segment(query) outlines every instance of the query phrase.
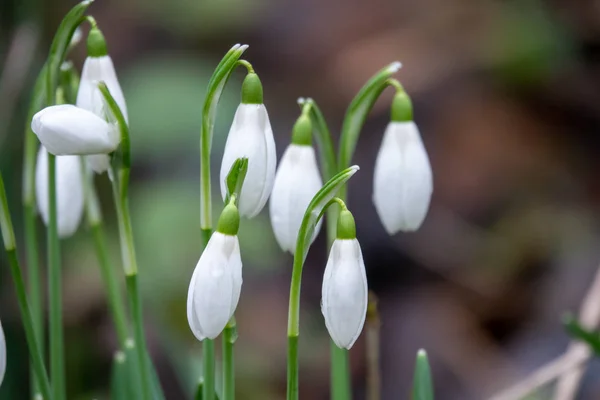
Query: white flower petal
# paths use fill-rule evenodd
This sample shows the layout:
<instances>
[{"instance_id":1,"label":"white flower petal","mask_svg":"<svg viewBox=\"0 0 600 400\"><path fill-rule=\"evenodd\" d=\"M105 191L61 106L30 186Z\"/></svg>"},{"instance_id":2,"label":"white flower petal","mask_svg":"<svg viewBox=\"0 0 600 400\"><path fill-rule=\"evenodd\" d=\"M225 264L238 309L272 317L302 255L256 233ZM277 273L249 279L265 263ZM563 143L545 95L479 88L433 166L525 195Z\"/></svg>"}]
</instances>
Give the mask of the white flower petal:
<instances>
[{"instance_id":1,"label":"white flower petal","mask_svg":"<svg viewBox=\"0 0 600 400\"><path fill-rule=\"evenodd\" d=\"M341 348L350 349L362 331L367 312L368 290L365 268L360 245L356 239L337 239L332 245L324 276L322 290L322 311L329 334L336 345Z\"/></svg>"},{"instance_id":2,"label":"white flower petal","mask_svg":"<svg viewBox=\"0 0 600 400\"><path fill-rule=\"evenodd\" d=\"M37 136L48 152L57 155L83 155L109 153L115 150L120 140L116 127L91 112L75 106L66 104L47 107L34 115L31 126L33 131Z\"/></svg>"},{"instance_id":3,"label":"white flower petal","mask_svg":"<svg viewBox=\"0 0 600 400\"><path fill-rule=\"evenodd\" d=\"M7 357L6 352L6 345L4 332L1 323L0 324L0 385L1 385L5 374L6 368L6 361Z\"/></svg>"},{"instance_id":4,"label":"white flower petal","mask_svg":"<svg viewBox=\"0 0 600 400\"><path fill-rule=\"evenodd\" d=\"M432 172L428 157L416 125L412 122L391 122L387 128L375 164L373 198L374 204L382 223L389 234L393 234L399 231L414 231L420 227L427 213L433 189Z\"/></svg>"},{"instance_id":5,"label":"white flower petal","mask_svg":"<svg viewBox=\"0 0 600 400\"><path fill-rule=\"evenodd\" d=\"M128 113L123 93L117 77L111 57L107 55L100 57L87 57L83 66L76 102L77 106L92 112L100 117L104 118L105 114L103 97L97 86L100 81L104 81L124 116L127 123L128 119Z\"/></svg>"},{"instance_id":6,"label":"white flower petal","mask_svg":"<svg viewBox=\"0 0 600 400\"><path fill-rule=\"evenodd\" d=\"M314 148L311 146L291 144L285 151L280 162L275 178L270 200L270 217L272 226L277 242L283 250L294 254L298 232L307 207L314 196L322 186L322 182L317 163ZM313 240L317 236L322 224L322 220L318 223L313 236Z\"/></svg>"},{"instance_id":7,"label":"white flower petal","mask_svg":"<svg viewBox=\"0 0 600 400\"><path fill-rule=\"evenodd\" d=\"M93 155L85 156L86 163L95 173L100 174L108 170L110 166L110 157L105 154L97 154Z\"/></svg>"},{"instance_id":8,"label":"white flower petal","mask_svg":"<svg viewBox=\"0 0 600 400\"><path fill-rule=\"evenodd\" d=\"M74 234L80 223L84 207L83 176L79 156L56 156L56 183L57 205L57 227L59 237L64 238L68 237ZM36 198L38 209L46 226L49 220L48 189L48 154L44 147L40 146L37 158L36 167Z\"/></svg>"},{"instance_id":9,"label":"white flower petal","mask_svg":"<svg viewBox=\"0 0 600 400\"><path fill-rule=\"evenodd\" d=\"M200 340L207 338L213 339L220 334L235 311L240 293L242 281L242 265L237 236L231 236L216 232L211 237L194 271L188 292L187 313L190 327L196 337Z\"/></svg>"},{"instance_id":10,"label":"white flower petal","mask_svg":"<svg viewBox=\"0 0 600 400\"><path fill-rule=\"evenodd\" d=\"M276 166L276 156L274 139L267 111L263 104L240 104L236 112L227 140L222 161L220 173L220 180L221 194L225 199L226 193L225 179L232 165L237 158L248 157L248 169L242 189L239 201L239 211L241 216L251 218L257 215L263 208L272 190Z\"/></svg>"}]
</instances>

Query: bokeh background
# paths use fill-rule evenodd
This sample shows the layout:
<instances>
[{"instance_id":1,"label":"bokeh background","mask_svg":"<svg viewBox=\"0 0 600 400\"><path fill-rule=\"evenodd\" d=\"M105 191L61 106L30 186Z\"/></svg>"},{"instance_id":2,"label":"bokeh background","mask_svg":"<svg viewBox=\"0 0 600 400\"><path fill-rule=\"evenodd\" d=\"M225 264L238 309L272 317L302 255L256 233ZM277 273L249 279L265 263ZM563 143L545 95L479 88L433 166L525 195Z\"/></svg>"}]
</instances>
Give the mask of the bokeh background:
<instances>
[{"instance_id":1,"label":"bokeh background","mask_svg":"<svg viewBox=\"0 0 600 400\"><path fill-rule=\"evenodd\" d=\"M355 215L371 288L378 295L381 317L382 399L408 399L415 354L423 346L429 353L438 399L483 399L564 353L570 340L560 322L564 311L577 311L600 263L598 226L600 139L600 5L597 1L521 0L401 0L220 0L98 0L90 9L105 34L130 111L133 161L131 200L149 345L168 399L189 399L200 374L201 347L187 327L185 304L190 277L201 252L199 222L199 137L202 103L212 70L230 46L238 42L251 44L245 55L261 77L280 157L289 140L291 128L298 113L297 96L312 96L321 107L337 140L346 106L368 77L391 61L400 60L404 66L397 76L413 99L415 113L434 171L434 193L429 215L419 232L386 236L371 202L373 164L389 115L391 92L383 94L366 123L353 161L362 167L349 186L349 204ZM244 284L238 309L237 386L239 400L280 399L285 395L287 302L292 260L275 243L266 211L257 218L242 223L240 235L244 264ZM46 56L54 30L74 0L3 0L0 5L0 160L22 252L22 212L20 203L24 125L32 84ZM75 236L63 242L64 294L69 399L107 398L110 363L116 343L89 231L83 225ZM322 276L327 256L324 230L311 249L305 268L302 291L300 398L328 399L329 341L319 307ZM8 341L8 369L0 399L24 399L28 383L26 346L6 261L0 260L0 313ZM222 97L213 146L212 173L218 173L225 136L240 98L241 71L235 73ZM115 268L120 266L116 227L107 176L96 179L101 196ZM355 399L365 399L365 343L363 334L350 354ZM600 399L600 365L590 363L577 399ZM83 43L71 55L78 68L86 57ZM532 398L553 398L551 385Z\"/></svg>"}]
</instances>

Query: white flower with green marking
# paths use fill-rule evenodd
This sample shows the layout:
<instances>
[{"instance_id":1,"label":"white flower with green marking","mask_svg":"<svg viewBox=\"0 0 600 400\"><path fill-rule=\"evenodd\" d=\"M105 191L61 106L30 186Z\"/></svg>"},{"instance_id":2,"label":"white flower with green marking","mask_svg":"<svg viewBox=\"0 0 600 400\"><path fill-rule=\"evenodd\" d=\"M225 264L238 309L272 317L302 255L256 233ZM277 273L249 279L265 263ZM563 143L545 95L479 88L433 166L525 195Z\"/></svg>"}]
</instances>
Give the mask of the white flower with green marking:
<instances>
[{"instance_id":1,"label":"white flower with green marking","mask_svg":"<svg viewBox=\"0 0 600 400\"><path fill-rule=\"evenodd\" d=\"M387 232L391 235L401 231L415 231L420 227L427 214L433 189L433 181L432 172L428 156L416 124L412 120L412 109L407 95L403 92L396 95L392 108L392 120L387 126L375 165L374 174L373 201L380 219Z\"/></svg>"},{"instance_id":2,"label":"white flower with green marking","mask_svg":"<svg viewBox=\"0 0 600 400\"><path fill-rule=\"evenodd\" d=\"M193 333L198 340L213 339L220 334L234 313L239 300L242 283L242 264L237 233L239 225L239 213L234 204L226 206L219 220L217 230L213 233L196 266L192 276L188 292L187 305L187 314L188 322Z\"/></svg>"},{"instance_id":3,"label":"white flower with green marking","mask_svg":"<svg viewBox=\"0 0 600 400\"><path fill-rule=\"evenodd\" d=\"M334 343L341 348L350 349L353 345L362 331L366 316L368 301L368 289L365 266L360 245L356 238L356 231L352 214L346 210L342 210L339 215L337 238L333 243L325 270L322 288L322 300L321 307L327 329Z\"/></svg>"},{"instance_id":4,"label":"white flower with green marking","mask_svg":"<svg viewBox=\"0 0 600 400\"><path fill-rule=\"evenodd\" d=\"M57 229L59 237L64 238L71 236L76 232L81 220L84 208L83 172L82 171L81 161L79 156L56 156L56 190L57 212ZM44 147L40 146L36 163L36 195L37 207L46 226L49 221L48 189L49 185L48 166L48 153Z\"/></svg>"},{"instance_id":5,"label":"white flower with green marking","mask_svg":"<svg viewBox=\"0 0 600 400\"><path fill-rule=\"evenodd\" d=\"M323 186L317 163L315 152L311 142L312 129L309 117L302 115L295 124L293 132L292 142L285 151L280 162L275 178L269 206L271 224L277 241L282 250L295 254L296 241L305 211L314 196ZM313 240L318 235L321 225L321 221L318 222L313 235Z\"/></svg>"},{"instance_id":6,"label":"white flower with green marking","mask_svg":"<svg viewBox=\"0 0 600 400\"><path fill-rule=\"evenodd\" d=\"M239 158L248 158L248 169L239 199L239 211L241 216L251 218L257 215L263 208L270 196L274 181L276 166L276 155L274 138L267 111L262 101L262 87L257 75L253 73L249 73L244 81L242 92L242 101L236 112L227 138L220 171L220 186L223 200L227 194L225 181L231 165Z\"/></svg>"}]
</instances>

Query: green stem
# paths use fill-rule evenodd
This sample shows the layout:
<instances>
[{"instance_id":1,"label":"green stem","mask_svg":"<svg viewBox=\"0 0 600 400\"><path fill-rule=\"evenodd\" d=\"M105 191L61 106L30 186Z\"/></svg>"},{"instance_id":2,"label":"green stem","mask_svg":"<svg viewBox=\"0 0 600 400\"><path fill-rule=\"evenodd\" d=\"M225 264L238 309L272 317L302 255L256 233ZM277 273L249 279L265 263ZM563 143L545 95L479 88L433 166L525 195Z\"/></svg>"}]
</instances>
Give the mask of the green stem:
<instances>
[{"instance_id":1,"label":"green stem","mask_svg":"<svg viewBox=\"0 0 600 400\"><path fill-rule=\"evenodd\" d=\"M292 334L288 333L288 345L287 368L287 400L297 400L299 396L298 375L298 344L299 334Z\"/></svg>"},{"instance_id":2,"label":"green stem","mask_svg":"<svg viewBox=\"0 0 600 400\"><path fill-rule=\"evenodd\" d=\"M344 400L351 399L351 389L348 350L337 347L333 341L330 341L331 365L331 400Z\"/></svg>"},{"instance_id":3,"label":"green stem","mask_svg":"<svg viewBox=\"0 0 600 400\"><path fill-rule=\"evenodd\" d=\"M91 225L91 228L101 272L106 289L108 302L119 343L120 349L125 349L125 343L129 336L129 331L124 303L118 281L113 268L109 260L103 227L101 222L97 222Z\"/></svg>"},{"instance_id":4,"label":"green stem","mask_svg":"<svg viewBox=\"0 0 600 400\"><path fill-rule=\"evenodd\" d=\"M39 256L36 229L36 219L35 204L24 204L24 220L25 242L29 290L29 295L31 311L36 339L39 345L41 354L44 354L44 336L43 293L42 282L40 274ZM33 365L31 367L31 378L32 396L39 392L40 383L37 380Z\"/></svg>"},{"instance_id":5,"label":"green stem","mask_svg":"<svg viewBox=\"0 0 600 400\"><path fill-rule=\"evenodd\" d=\"M209 399L214 400L215 398L215 359L214 340L208 338L202 341L203 347L203 370L204 376L203 395L203 399L205 400Z\"/></svg>"},{"instance_id":6,"label":"green stem","mask_svg":"<svg viewBox=\"0 0 600 400\"><path fill-rule=\"evenodd\" d=\"M237 338L237 331L235 319L233 316L224 330L223 335L223 400L235 400L235 375L234 352L234 345Z\"/></svg>"},{"instance_id":7,"label":"green stem","mask_svg":"<svg viewBox=\"0 0 600 400\"><path fill-rule=\"evenodd\" d=\"M50 368L54 398L58 400L66 399L64 355L64 335L62 321L62 281L60 259L60 246L57 228L57 207L56 184L56 157L49 153L48 156L48 176L49 184L48 196L49 212L48 235L48 271L49 315L50 355Z\"/></svg>"},{"instance_id":8,"label":"green stem","mask_svg":"<svg viewBox=\"0 0 600 400\"><path fill-rule=\"evenodd\" d=\"M15 237L7 201L3 178L0 173L0 229L9 261L10 268L15 287L22 320L29 349L32 368L35 374L39 386L39 390L45 399L49 400L53 399L51 389L42 354L35 331L33 316L28 302L25 285L16 253L16 244Z\"/></svg>"},{"instance_id":9,"label":"green stem","mask_svg":"<svg viewBox=\"0 0 600 400\"><path fill-rule=\"evenodd\" d=\"M126 314L126 310L119 283L113 266L110 261L108 253L99 204L92 177L88 177L85 162L82 157L82 166L84 173L84 182L86 210L87 218L92 231L97 257L100 265L100 269L106 289L108 302L120 347L121 351L125 351L126 342L130 334Z\"/></svg>"},{"instance_id":10,"label":"green stem","mask_svg":"<svg viewBox=\"0 0 600 400\"><path fill-rule=\"evenodd\" d=\"M151 381L149 360L144 333L141 302L138 284L137 274L126 275L127 291L129 297L130 305L132 311L134 332L135 344L136 351L141 374L141 387L142 399L146 400L151 399Z\"/></svg>"}]
</instances>

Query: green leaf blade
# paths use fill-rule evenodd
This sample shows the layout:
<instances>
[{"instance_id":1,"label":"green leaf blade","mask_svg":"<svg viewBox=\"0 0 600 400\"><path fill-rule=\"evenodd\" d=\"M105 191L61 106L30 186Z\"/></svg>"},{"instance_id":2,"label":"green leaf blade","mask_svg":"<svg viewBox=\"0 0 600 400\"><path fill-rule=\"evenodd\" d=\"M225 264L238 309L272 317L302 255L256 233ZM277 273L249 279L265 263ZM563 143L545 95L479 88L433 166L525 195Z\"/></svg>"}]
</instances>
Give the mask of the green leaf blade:
<instances>
[{"instance_id":1,"label":"green leaf blade","mask_svg":"<svg viewBox=\"0 0 600 400\"><path fill-rule=\"evenodd\" d=\"M417 354L412 393L412 400L434 400L434 392L429 363L425 350L421 349Z\"/></svg>"}]
</instances>

